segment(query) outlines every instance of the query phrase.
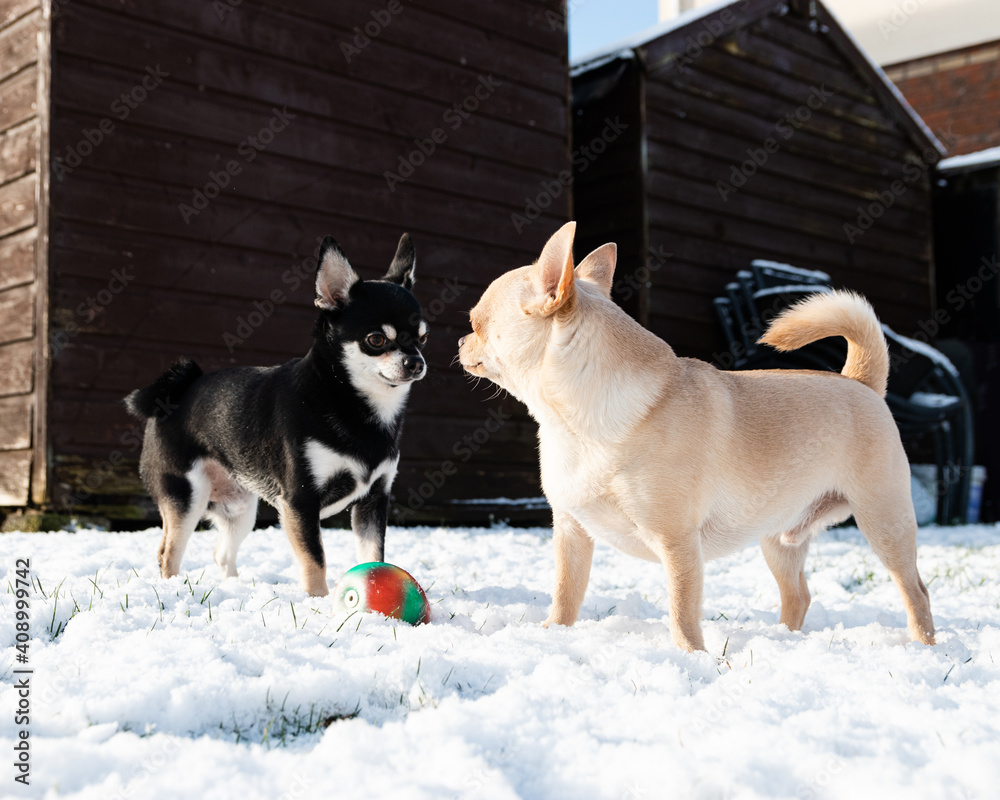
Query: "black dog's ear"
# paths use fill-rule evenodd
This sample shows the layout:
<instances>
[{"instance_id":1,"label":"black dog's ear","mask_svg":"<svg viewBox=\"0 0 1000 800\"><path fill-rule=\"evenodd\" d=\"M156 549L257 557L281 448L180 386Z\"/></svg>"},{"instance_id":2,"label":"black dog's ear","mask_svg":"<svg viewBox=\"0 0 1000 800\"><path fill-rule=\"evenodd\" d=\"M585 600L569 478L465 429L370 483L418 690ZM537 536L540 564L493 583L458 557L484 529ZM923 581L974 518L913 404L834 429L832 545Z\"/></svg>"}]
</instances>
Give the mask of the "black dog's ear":
<instances>
[{"instance_id":1,"label":"black dog's ear","mask_svg":"<svg viewBox=\"0 0 1000 800\"><path fill-rule=\"evenodd\" d=\"M408 233L404 233L399 242L395 256L386 275L382 279L399 284L405 289L410 290L415 282L415 250L411 239Z\"/></svg>"},{"instance_id":2,"label":"black dog's ear","mask_svg":"<svg viewBox=\"0 0 1000 800\"><path fill-rule=\"evenodd\" d=\"M360 278L354 271L336 240L331 236L326 236L321 243L317 276L315 306L325 310L333 310L347 306L350 289Z\"/></svg>"}]
</instances>

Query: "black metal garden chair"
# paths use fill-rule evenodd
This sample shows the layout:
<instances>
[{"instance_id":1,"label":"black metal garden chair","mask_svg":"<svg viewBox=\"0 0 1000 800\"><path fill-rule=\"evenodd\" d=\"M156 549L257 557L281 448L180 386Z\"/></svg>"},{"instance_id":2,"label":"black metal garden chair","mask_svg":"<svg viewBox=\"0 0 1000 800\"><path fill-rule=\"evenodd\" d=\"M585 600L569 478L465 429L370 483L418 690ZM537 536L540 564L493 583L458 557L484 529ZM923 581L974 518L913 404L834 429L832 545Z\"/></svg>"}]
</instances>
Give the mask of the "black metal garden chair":
<instances>
[{"instance_id":1,"label":"black metal garden chair","mask_svg":"<svg viewBox=\"0 0 1000 800\"><path fill-rule=\"evenodd\" d=\"M937 520L943 523L964 522L967 512L974 452L971 402L955 368L944 355L929 345L900 335L883 325L889 350L891 367L887 402L905 442L929 437L934 445L937 482ZM735 282L726 285L726 296L715 299L715 308L730 347L733 369L815 369L839 372L846 358L846 343L840 339L823 340L796 351L783 353L756 344L772 318L784 308L815 293L832 291L829 276L823 273L768 261L753 261L752 271L740 271Z\"/></svg>"}]
</instances>

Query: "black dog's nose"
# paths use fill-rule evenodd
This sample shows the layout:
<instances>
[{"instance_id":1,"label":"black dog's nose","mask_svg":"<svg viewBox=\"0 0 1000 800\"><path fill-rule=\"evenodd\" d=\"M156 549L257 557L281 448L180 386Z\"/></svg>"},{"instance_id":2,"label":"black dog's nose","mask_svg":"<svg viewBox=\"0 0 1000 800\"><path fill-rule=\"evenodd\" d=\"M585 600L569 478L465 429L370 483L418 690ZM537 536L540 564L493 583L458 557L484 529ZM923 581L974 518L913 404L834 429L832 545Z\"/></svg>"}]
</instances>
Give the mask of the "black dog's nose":
<instances>
[{"instance_id":1,"label":"black dog's nose","mask_svg":"<svg viewBox=\"0 0 1000 800\"><path fill-rule=\"evenodd\" d=\"M411 355L407 355L402 358L402 367L408 372L412 374L420 371L423 363L420 357Z\"/></svg>"}]
</instances>

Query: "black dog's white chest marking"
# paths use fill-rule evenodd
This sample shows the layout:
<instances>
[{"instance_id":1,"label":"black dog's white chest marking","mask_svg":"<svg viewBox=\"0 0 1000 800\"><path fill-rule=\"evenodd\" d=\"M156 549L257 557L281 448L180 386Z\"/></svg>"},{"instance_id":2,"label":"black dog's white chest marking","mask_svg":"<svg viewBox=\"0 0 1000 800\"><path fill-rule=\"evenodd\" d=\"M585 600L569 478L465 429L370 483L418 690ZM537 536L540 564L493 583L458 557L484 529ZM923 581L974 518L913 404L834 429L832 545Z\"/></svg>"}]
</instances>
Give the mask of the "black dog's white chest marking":
<instances>
[{"instance_id":1,"label":"black dog's white chest marking","mask_svg":"<svg viewBox=\"0 0 1000 800\"><path fill-rule=\"evenodd\" d=\"M381 478L386 478L386 486L390 486L395 476L398 464L398 455L383 461L371 472L365 464L347 455L338 452L316 440L308 439L304 446L304 452L315 487L319 493L325 494L331 482L337 482L336 500L321 509L321 518L328 517L341 511L356 500L368 493L373 484Z\"/></svg>"},{"instance_id":2,"label":"black dog's white chest marking","mask_svg":"<svg viewBox=\"0 0 1000 800\"><path fill-rule=\"evenodd\" d=\"M254 527L259 496L276 507L301 569L304 590L315 597L329 594L320 519L349 509L359 562L382 561L391 487L398 467L401 419L411 385L426 376L427 364L421 352L428 330L413 292L415 254L410 236L403 234L389 269L381 279L362 281L333 237L326 237L319 248L315 304L319 310L310 348L304 356L273 367L231 367L207 375L189 358L177 362L148 387L132 392L126 400L128 410L147 425L140 471L165 523L158 559L162 578L177 576L185 546L200 520L208 515L220 529L214 557L226 577L236 576L236 549ZM161 414L168 402L171 414Z\"/></svg>"}]
</instances>

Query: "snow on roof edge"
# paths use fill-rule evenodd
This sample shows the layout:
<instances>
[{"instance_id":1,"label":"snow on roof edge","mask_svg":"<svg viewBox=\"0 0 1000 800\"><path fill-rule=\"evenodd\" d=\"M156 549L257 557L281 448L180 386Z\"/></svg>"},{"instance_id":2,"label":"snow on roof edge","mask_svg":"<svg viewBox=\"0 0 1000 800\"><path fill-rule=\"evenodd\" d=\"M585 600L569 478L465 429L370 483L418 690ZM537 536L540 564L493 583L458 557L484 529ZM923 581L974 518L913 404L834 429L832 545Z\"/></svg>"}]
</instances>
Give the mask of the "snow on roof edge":
<instances>
[{"instance_id":1,"label":"snow on roof edge","mask_svg":"<svg viewBox=\"0 0 1000 800\"><path fill-rule=\"evenodd\" d=\"M689 10L605 47L592 51L570 63L570 75L573 77L604 65L618 58L632 58L636 48L652 40L697 21L711 14L738 3L743 0L717 0L707 5ZM948 152L929 127L909 103L898 88L840 20L830 6L823 2L823 6L856 49L871 67L880 81L886 86L903 109L934 146L942 156Z\"/></svg>"},{"instance_id":2,"label":"snow on roof edge","mask_svg":"<svg viewBox=\"0 0 1000 800\"><path fill-rule=\"evenodd\" d=\"M850 31L841 21L829 4L822 3L830 17L834 19L845 36L871 67L876 75L895 97L898 103L935 147L941 155L945 155L947 151L930 128L913 108L899 89L895 84L862 46Z\"/></svg>"},{"instance_id":3,"label":"snow on roof edge","mask_svg":"<svg viewBox=\"0 0 1000 800\"><path fill-rule=\"evenodd\" d=\"M570 64L572 76L597 68L619 57L631 57L631 53L638 47L670 32L737 3L743 0L716 0L707 5L685 11L673 18L662 21L637 33L621 39L609 45L593 50L574 60Z\"/></svg>"},{"instance_id":4,"label":"snow on roof edge","mask_svg":"<svg viewBox=\"0 0 1000 800\"><path fill-rule=\"evenodd\" d=\"M578 66L571 66L570 71L570 77L573 78L579 75L599 68L611 62L619 59L626 60L631 60L635 58L635 49L626 48L619 50L610 52L598 57Z\"/></svg>"},{"instance_id":5,"label":"snow on roof edge","mask_svg":"<svg viewBox=\"0 0 1000 800\"><path fill-rule=\"evenodd\" d=\"M946 172L962 170L980 167L987 167L1000 165L1000 145L971 153L954 156L940 161L938 165L939 171Z\"/></svg>"}]
</instances>

